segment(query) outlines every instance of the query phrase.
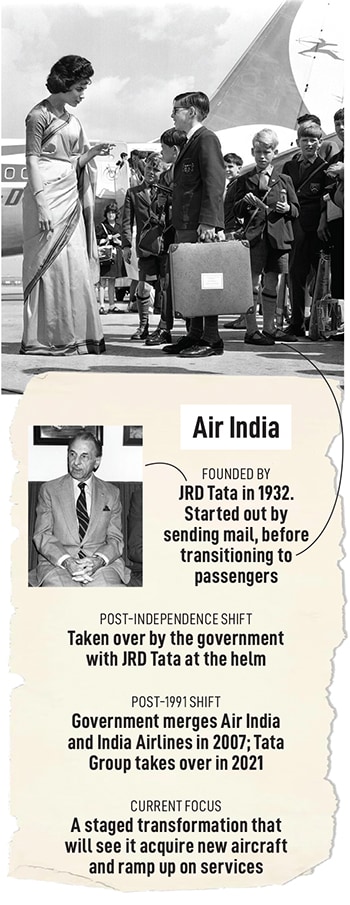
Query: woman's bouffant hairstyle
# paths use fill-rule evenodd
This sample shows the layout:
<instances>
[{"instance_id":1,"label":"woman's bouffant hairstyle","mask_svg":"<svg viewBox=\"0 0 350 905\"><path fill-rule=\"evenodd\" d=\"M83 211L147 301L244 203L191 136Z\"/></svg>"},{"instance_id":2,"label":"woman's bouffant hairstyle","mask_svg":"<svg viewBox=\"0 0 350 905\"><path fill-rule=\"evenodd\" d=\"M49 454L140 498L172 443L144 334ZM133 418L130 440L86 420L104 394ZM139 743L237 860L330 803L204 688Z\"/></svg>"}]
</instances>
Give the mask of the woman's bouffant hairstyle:
<instances>
[{"instance_id":1,"label":"woman's bouffant hairstyle","mask_svg":"<svg viewBox=\"0 0 350 905\"><path fill-rule=\"evenodd\" d=\"M52 67L46 82L46 86L50 93L54 94L62 92L67 92L71 89L73 85L81 81L89 82L94 73L91 63L86 59L82 57L74 55L68 55L59 59Z\"/></svg>"}]
</instances>

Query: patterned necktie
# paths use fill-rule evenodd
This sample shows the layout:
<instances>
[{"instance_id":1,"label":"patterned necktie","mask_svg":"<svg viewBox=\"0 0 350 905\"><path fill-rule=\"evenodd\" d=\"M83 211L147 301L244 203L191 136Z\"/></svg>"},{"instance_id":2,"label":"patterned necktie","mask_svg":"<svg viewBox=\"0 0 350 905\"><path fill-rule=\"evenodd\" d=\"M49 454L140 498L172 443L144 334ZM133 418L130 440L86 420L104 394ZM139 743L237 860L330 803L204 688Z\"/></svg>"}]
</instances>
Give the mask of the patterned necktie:
<instances>
[{"instance_id":1,"label":"patterned necktie","mask_svg":"<svg viewBox=\"0 0 350 905\"><path fill-rule=\"evenodd\" d=\"M87 509L86 501L85 488L85 482L80 482L78 486L80 490L80 493L77 499L76 508L77 517L79 526L79 533L80 541L83 541L89 524L89 517Z\"/></svg>"}]
</instances>

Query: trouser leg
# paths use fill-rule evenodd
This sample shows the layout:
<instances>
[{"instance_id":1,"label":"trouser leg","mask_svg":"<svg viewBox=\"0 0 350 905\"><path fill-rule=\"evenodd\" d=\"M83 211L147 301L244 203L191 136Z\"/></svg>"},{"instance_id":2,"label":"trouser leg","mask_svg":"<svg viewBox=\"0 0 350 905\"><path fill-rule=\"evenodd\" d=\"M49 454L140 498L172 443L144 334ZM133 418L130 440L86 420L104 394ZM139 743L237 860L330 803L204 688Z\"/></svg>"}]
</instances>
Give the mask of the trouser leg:
<instances>
[{"instance_id":1,"label":"trouser leg","mask_svg":"<svg viewBox=\"0 0 350 905\"><path fill-rule=\"evenodd\" d=\"M273 334L275 327L275 317L277 297L277 293L278 273L269 272L264 275L264 283L261 296L263 313L263 330L270 334Z\"/></svg>"},{"instance_id":2,"label":"trouser leg","mask_svg":"<svg viewBox=\"0 0 350 905\"><path fill-rule=\"evenodd\" d=\"M290 326L298 330L304 328L305 298L305 293L309 274L311 268L317 270L320 245L316 232L304 232L296 220L295 229L295 238L290 257L290 285L292 309L292 320Z\"/></svg>"},{"instance_id":3,"label":"trouser leg","mask_svg":"<svg viewBox=\"0 0 350 905\"><path fill-rule=\"evenodd\" d=\"M218 329L218 315L212 315L210 316L205 316L204 321L204 328L202 336L202 341L207 345L214 345L220 342L221 338Z\"/></svg>"},{"instance_id":4,"label":"trouser leg","mask_svg":"<svg viewBox=\"0 0 350 905\"><path fill-rule=\"evenodd\" d=\"M328 223L328 227L331 235L331 245L330 249L331 259L331 293L333 298L344 299L344 218L338 218Z\"/></svg>"}]
</instances>

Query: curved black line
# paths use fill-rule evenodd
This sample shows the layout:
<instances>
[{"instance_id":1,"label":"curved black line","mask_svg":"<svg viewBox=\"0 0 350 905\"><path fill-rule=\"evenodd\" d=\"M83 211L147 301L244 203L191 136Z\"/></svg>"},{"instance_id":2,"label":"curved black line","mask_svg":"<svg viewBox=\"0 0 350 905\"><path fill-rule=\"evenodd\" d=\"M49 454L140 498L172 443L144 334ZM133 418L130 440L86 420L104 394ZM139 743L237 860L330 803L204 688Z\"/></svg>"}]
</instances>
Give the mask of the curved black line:
<instances>
[{"instance_id":1,"label":"curved black line","mask_svg":"<svg viewBox=\"0 0 350 905\"><path fill-rule=\"evenodd\" d=\"M323 373L314 362L310 360L307 356L298 349L286 343L281 343L296 351L302 357L311 364L320 375L328 387L334 400L339 416L340 428L342 444L341 449L341 460L339 481L333 506L326 522L322 529L315 539L305 548L297 553L296 552L296 557L304 553L314 545L325 531L333 515L339 495L343 472L344 460L344 432L342 419L340 409L336 398L331 386Z\"/></svg>"},{"instance_id":2,"label":"curved black line","mask_svg":"<svg viewBox=\"0 0 350 905\"><path fill-rule=\"evenodd\" d=\"M151 465L166 465L175 469L182 475L185 481L187 481L187 477L185 475L179 468L171 463L158 461L160 462L157 462L145 463L145 467L147 467Z\"/></svg>"}]
</instances>

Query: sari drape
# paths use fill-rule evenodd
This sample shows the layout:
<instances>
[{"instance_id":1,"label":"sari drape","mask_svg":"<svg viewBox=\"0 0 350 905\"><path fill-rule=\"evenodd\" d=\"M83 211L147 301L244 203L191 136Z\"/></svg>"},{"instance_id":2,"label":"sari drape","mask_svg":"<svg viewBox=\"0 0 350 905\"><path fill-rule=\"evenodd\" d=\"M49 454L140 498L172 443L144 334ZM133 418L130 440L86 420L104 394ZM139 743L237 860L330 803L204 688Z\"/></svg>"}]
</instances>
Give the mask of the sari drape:
<instances>
[{"instance_id":1,"label":"sari drape","mask_svg":"<svg viewBox=\"0 0 350 905\"><path fill-rule=\"evenodd\" d=\"M66 120L56 118L42 101L28 116L31 136L27 153L31 153L32 147L38 155L46 199L51 211L53 222L53 232L48 234L39 230L37 207L29 182L24 192L23 207L24 257L23 261L24 329L21 352L27 354L46 354L50 355L99 353L105 350L94 285L99 276L97 250L93 219L95 176L95 166L92 162L80 170L78 164L79 156L89 147L79 121L70 114Z\"/></svg>"}]
</instances>

